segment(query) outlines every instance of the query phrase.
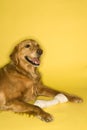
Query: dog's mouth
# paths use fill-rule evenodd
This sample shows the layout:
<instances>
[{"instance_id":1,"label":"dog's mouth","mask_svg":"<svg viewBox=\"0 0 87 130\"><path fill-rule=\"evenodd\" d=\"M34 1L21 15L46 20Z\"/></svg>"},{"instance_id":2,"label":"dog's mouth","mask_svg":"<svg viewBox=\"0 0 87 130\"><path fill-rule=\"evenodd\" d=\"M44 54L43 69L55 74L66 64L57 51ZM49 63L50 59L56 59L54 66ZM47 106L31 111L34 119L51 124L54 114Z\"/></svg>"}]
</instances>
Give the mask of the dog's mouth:
<instances>
[{"instance_id":1,"label":"dog's mouth","mask_svg":"<svg viewBox=\"0 0 87 130\"><path fill-rule=\"evenodd\" d=\"M38 66L40 65L40 62L39 57L30 58L27 56L25 56L25 59L30 63L33 65Z\"/></svg>"}]
</instances>

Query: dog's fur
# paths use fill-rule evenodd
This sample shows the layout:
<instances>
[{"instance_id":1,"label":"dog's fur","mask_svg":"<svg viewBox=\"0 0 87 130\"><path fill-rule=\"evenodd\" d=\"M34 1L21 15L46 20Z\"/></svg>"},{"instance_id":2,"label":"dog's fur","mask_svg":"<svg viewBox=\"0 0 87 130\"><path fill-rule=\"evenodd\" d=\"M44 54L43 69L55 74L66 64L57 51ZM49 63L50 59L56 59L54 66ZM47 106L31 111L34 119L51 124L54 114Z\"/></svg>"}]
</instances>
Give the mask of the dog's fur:
<instances>
[{"instance_id":1,"label":"dog's fur","mask_svg":"<svg viewBox=\"0 0 87 130\"><path fill-rule=\"evenodd\" d=\"M37 96L43 96L54 97L58 94L62 94L66 96L68 100L68 101L75 102L82 102L82 99L76 96L71 95L67 93L54 90L46 86L42 83L40 74L37 69L37 68L40 64L40 56L41 56L43 52L42 50L36 41L31 39L27 39L19 43L14 49L11 55L10 54L11 62L0 69L0 110L9 110L13 111L17 113L25 113L30 115L34 115L47 122L53 121L52 120L52 116L48 113L43 110L39 107L28 103L30 102L28 101L36 100Z\"/></svg>"}]
</instances>

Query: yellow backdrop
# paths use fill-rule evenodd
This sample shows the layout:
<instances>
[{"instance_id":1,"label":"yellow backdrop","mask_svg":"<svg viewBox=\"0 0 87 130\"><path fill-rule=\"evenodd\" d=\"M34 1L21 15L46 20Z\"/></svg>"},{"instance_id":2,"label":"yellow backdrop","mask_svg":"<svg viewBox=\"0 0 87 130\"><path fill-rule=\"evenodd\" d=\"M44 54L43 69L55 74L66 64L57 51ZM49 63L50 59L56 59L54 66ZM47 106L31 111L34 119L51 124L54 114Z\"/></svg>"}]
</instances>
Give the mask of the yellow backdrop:
<instances>
[{"instance_id":1,"label":"yellow backdrop","mask_svg":"<svg viewBox=\"0 0 87 130\"><path fill-rule=\"evenodd\" d=\"M87 30L87 4L86 0L0 0L0 66L4 65L9 61L8 57L13 47L21 40L27 38L33 38L37 40L41 45L44 51L44 55L42 56L42 60L40 70L42 73L44 83L56 89L68 90L69 92L73 92L78 94L85 99L87 99L86 95L87 87ZM87 103L84 101L84 103L80 105L68 104L61 105L52 107L52 108L46 110L54 114L56 119L53 123L47 124L43 123L35 118L26 118L26 116L22 117L11 113L4 113L0 114L0 129L7 130L13 129L14 130L28 130L29 128L32 130L37 130L41 129L46 130L52 129L58 130L56 129L64 130L62 129L73 130L78 130L87 129L86 122L87 121L85 117L87 114L85 110L87 109Z\"/></svg>"}]
</instances>

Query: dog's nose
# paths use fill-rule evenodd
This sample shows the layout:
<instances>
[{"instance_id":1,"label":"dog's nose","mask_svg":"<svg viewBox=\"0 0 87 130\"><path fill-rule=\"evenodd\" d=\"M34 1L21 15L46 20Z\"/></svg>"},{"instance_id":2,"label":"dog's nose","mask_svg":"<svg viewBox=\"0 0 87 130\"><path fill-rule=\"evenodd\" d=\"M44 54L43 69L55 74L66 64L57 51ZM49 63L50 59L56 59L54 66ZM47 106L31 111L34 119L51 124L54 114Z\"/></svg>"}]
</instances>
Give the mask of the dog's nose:
<instances>
[{"instance_id":1,"label":"dog's nose","mask_svg":"<svg viewBox=\"0 0 87 130\"><path fill-rule=\"evenodd\" d=\"M37 52L37 54L41 55L43 52L43 50L42 49L38 49Z\"/></svg>"}]
</instances>

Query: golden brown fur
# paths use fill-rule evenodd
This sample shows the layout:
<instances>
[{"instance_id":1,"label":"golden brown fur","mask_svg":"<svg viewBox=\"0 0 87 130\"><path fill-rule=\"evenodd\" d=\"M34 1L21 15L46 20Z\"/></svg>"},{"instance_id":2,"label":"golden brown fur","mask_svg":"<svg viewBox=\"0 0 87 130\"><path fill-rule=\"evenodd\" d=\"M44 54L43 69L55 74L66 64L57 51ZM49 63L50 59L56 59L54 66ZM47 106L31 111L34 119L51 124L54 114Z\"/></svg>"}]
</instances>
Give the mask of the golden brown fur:
<instances>
[{"instance_id":1,"label":"golden brown fur","mask_svg":"<svg viewBox=\"0 0 87 130\"><path fill-rule=\"evenodd\" d=\"M22 113L31 114L39 117L40 119L45 121L48 122L52 121L52 116L44 111L39 107L28 103L30 102L28 101L36 100L37 96L41 96L39 95L53 97L57 95L58 93L62 93L67 97L69 101L74 102L82 102L82 99L76 96L71 95L64 92L57 91L43 85L42 80L41 82L41 77L37 69L37 65L38 67L40 63L40 57L43 51L42 50L36 41L31 39L27 39L18 44L14 49L11 55L10 54L11 62L0 69L0 110L11 110L15 112Z\"/></svg>"}]
</instances>

